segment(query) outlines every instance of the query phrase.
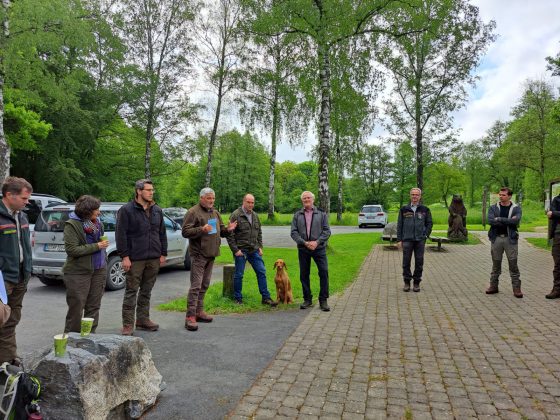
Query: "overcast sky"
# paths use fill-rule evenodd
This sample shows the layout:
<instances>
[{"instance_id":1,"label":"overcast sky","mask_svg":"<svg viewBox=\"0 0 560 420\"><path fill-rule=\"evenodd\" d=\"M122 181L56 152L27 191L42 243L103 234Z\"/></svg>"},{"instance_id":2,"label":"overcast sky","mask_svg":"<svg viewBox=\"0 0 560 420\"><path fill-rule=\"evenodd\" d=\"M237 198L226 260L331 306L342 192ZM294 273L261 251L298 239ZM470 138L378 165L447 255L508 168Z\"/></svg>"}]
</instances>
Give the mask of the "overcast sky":
<instances>
[{"instance_id":1,"label":"overcast sky","mask_svg":"<svg viewBox=\"0 0 560 420\"><path fill-rule=\"evenodd\" d=\"M455 127L461 129L460 141L468 142L482 137L496 119L509 120L512 107L517 103L523 90L523 84L528 79L548 79L556 86L560 85L560 77L551 79L551 73L547 72L545 57L554 56L560 51L560 0L471 0L479 8L482 19L487 22L492 19L496 21L498 38L490 47L476 72L480 78L475 89L470 91L470 97L465 107L454 115ZM309 133L309 144L292 149L288 144L282 143L277 148L277 161L282 162L288 160L298 162L309 160L308 152L317 141L317 134ZM234 114L221 119L221 127L238 125L239 121ZM263 133L258 133L259 138L269 147L270 139Z\"/></svg>"}]
</instances>

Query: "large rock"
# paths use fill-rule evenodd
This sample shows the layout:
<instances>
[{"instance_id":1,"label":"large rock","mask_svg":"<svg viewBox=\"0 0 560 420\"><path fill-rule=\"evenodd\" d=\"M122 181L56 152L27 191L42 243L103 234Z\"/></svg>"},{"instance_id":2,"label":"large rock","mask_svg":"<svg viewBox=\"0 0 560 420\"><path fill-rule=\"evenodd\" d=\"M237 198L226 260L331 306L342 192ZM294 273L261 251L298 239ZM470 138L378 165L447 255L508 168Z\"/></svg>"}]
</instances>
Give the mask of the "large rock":
<instances>
[{"instance_id":1,"label":"large rock","mask_svg":"<svg viewBox=\"0 0 560 420\"><path fill-rule=\"evenodd\" d=\"M75 333L69 333L67 352L64 357L55 357L53 349L48 349L30 363L31 373L39 378L42 386L41 405L44 419L85 419L90 420L139 418L143 412L155 403L162 384L162 377L155 367L149 350L142 338L113 335L93 334L85 338Z\"/></svg>"}]
</instances>

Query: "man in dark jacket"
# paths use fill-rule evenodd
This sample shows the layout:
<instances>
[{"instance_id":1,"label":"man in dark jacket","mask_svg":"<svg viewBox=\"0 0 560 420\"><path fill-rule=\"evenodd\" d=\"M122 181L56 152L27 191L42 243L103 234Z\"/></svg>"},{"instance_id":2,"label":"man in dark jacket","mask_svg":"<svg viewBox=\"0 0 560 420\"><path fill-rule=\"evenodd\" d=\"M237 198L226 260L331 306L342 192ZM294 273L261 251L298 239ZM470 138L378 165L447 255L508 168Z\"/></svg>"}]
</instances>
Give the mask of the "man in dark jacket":
<instances>
[{"instance_id":1,"label":"man in dark jacket","mask_svg":"<svg viewBox=\"0 0 560 420\"><path fill-rule=\"evenodd\" d=\"M261 224L258 214L253 211L255 203L255 197L251 194L246 194L243 198L242 206L234 211L230 216L230 222L237 222L237 226L230 236L226 237L235 260L234 289L234 299L237 304L242 304L242 283L246 262L248 261L254 269L257 279L259 290L262 297L262 304L275 306L277 304L272 301L267 287L266 270L262 257L263 253L262 232Z\"/></svg>"},{"instance_id":2,"label":"man in dark jacket","mask_svg":"<svg viewBox=\"0 0 560 420\"><path fill-rule=\"evenodd\" d=\"M306 309L312 306L312 293L310 285L310 272L311 260L312 258L317 266L320 282L319 302L321 310L326 311L331 311L327 301L329 295L328 272L328 262L326 252L327 241L331 234L327 214L321 210L314 206L315 195L308 191L304 191L301 195L303 207L294 214L291 226L291 238L296 242L298 249L298 255L300 271L300 280L302 284L303 297L304 301L299 308Z\"/></svg>"},{"instance_id":3,"label":"man in dark jacket","mask_svg":"<svg viewBox=\"0 0 560 420\"><path fill-rule=\"evenodd\" d=\"M560 298L560 194L552 200L550 209L547 213L547 216L550 220L550 228L548 233L549 240L552 240L552 254L554 262L553 277L553 288L551 292L545 296L548 299L555 299Z\"/></svg>"},{"instance_id":4,"label":"man in dark jacket","mask_svg":"<svg viewBox=\"0 0 560 420\"><path fill-rule=\"evenodd\" d=\"M213 317L204 312L204 297L210 284L215 257L220 255L221 237L227 237L238 226L235 221L230 222L226 228L223 223L219 212L214 208L215 196L214 190L210 188L203 188L199 194L199 203L188 210L183 222L182 231L183 237L189 238L189 253L191 257L190 287L188 292L185 328L190 331L198 331L198 322L208 323L213 321Z\"/></svg>"},{"instance_id":5,"label":"man in dark jacket","mask_svg":"<svg viewBox=\"0 0 560 420\"><path fill-rule=\"evenodd\" d=\"M152 181L143 179L135 182L135 199L120 208L117 215L116 236L117 253L121 256L123 269L126 273L126 287L123 301L122 314L123 322L122 335L132 335L134 327L150 331L158 331L159 325L152 321L149 316L151 291L155 283L160 266L165 264L167 252L167 238L162 209L153 202L154 189Z\"/></svg>"},{"instance_id":6,"label":"man in dark jacket","mask_svg":"<svg viewBox=\"0 0 560 420\"><path fill-rule=\"evenodd\" d=\"M502 259L505 251L508 262L510 275L512 283L513 293L516 298L522 298L520 274L517 261L518 259L518 239L519 235L517 229L520 222L522 213L520 207L511 201L512 191L509 187L502 187L498 194L499 198L499 202L491 206L488 211L488 215L487 219L490 226L488 236L491 242L491 253L493 265L490 280L490 284L486 291L486 294L494 294L499 292L498 284L501 271Z\"/></svg>"},{"instance_id":7,"label":"man in dark jacket","mask_svg":"<svg viewBox=\"0 0 560 420\"><path fill-rule=\"evenodd\" d=\"M7 177L2 185L2 198L0 202L0 266L7 297L7 305L10 309L10 316L0 328L0 363L7 362L20 366L22 362L17 355L16 334L15 330L21 318L22 302L27 289L27 285L32 270L30 233L28 220L26 214L22 211L26 205L32 192L32 186L24 178Z\"/></svg>"},{"instance_id":8,"label":"man in dark jacket","mask_svg":"<svg viewBox=\"0 0 560 420\"><path fill-rule=\"evenodd\" d=\"M430 209L420 203L422 191L418 188L412 188L410 191L410 204L405 205L399 210L397 228L397 236L398 246L403 249L403 276L404 284L403 291L409 292L411 280L413 280L413 292L419 292L422 278L425 248L426 239L430 236L433 224ZM411 271L411 266L412 254L414 254L415 260L414 275Z\"/></svg>"}]
</instances>

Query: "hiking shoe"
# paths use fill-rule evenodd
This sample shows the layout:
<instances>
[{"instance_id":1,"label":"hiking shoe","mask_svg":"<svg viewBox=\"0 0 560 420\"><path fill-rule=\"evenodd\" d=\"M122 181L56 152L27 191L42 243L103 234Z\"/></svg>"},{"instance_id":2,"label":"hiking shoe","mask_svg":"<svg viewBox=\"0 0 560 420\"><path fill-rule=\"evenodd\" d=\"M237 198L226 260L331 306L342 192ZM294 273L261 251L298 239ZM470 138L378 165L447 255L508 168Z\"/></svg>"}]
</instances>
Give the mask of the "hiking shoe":
<instances>
[{"instance_id":1,"label":"hiking shoe","mask_svg":"<svg viewBox=\"0 0 560 420\"><path fill-rule=\"evenodd\" d=\"M279 303L274 301L270 298L263 298L261 302L264 305L268 305L272 307L278 306L276 305Z\"/></svg>"},{"instance_id":2,"label":"hiking shoe","mask_svg":"<svg viewBox=\"0 0 560 420\"><path fill-rule=\"evenodd\" d=\"M495 286L491 285L486 289L485 293L488 294L495 294L499 293L499 291L498 286Z\"/></svg>"},{"instance_id":3,"label":"hiking shoe","mask_svg":"<svg viewBox=\"0 0 560 420\"><path fill-rule=\"evenodd\" d=\"M213 321L213 317L211 316L210 316L203 311L200 311L196 316L196 321L205 323L209 323Z\"/></svg>"},{"instance_id":4,"label":"hiking shoe","mask_svg":"<svg viewBox=\"0 0 560 420\"><path fill-rule=\"evenodd\" d=\"M413 292L420 292L420 287L419 283L414 283L413 286Z\"/></svg>"},{"instance_id":5,"label":"hiking shoe","mask_svg":"<svg viewBox=\"0 0 560 420\"><path fill-rule=\"evenodd\" d=\"M243 304L243 300L240 298L236 298L235 297L234 302L237 305L241 305Z\"/></svg>"},{"instance_id":6,"label":"hiking shoe","mask_svg":"<svg viewBox=\"0 0 560 420\"><path fill-rule=\"evenodd\" d=\"M136 328L139 329L150 331L156 331L159 329L159 325L149 319L142 321L136 321Z\"/></svg>"},{"instance_id":7,"label":"hiking shoe","mask_svg":"<svg viewBox=\"0 0 560 420\"><path fill-rule=\"evenodd\" d=\"M198 330L198 325L194 316L190 316L185 318L185 328L190 331L194 331Z\"/></svg>"},{"instance_id":8,"label":"hiking shoe","mask_svg":"<svg viewBox=\"0 0 560 420\"><path fill-rule=\"evenodd\" d=\"M321 310L326 312L330 311L330 307L327 302L326 300L324 301L320 301L320 308Z\"/></svg>"},{"instance_id":9,"label":"hiking shoe","mask_svg":"<svg viewBox=\"0 0 560 420\"><path fill-rule=\"evenodd\" d=\"M22 367L23 363L20 357L15 357L12 361L8 362L12 365L18 367Z\"/></svg>"},{"instance_id":10,"label":"hiking shoe","mask_svg":"<svg viewBox=\"0 0 560 420\"><path fill-rule=\"evenodd\" d=\"M409 292L411 288L410 283L406 283L405 281L403 289L404 292Z\"/></svg>"},{"instance_id":11,"label":"hiking shoe","mask_svg":"<svg viewBox=\"0 0 560 420\"><path fill-rule=\"evenodd\" d=\"M132 336L133 334L133 326L131 325L124 325L121 330L121 335L126 336Z\"/></svg>"},{"instance_id":12,"label":"hiking shoe","mask_svg":"<svg viewBox=\"0 0 560 420\"><path fill-rule=\"evenodd\" d=\"M517 298L523 298L523 294L520 288L513 288L513 295Z\"/></svg>"},{"instance_id":13,"label":"hiking shoe","mask_svg":"<svg viewBox=\"0 0 560 420\"><path fill-rule=\"evenodd\" d=\"M302 304L300 305L300 309L307 309L313 306L312 301L308 300L304 300Z\"/></svg>"},{"instance_id":14,"label":"hiking shoe","mask_svg":"<svg viewBox=\"0 0 560 420\"><path fill-rule=\"evenodd\" d=\"M560 288L553 288L551 292L544 297L547 299L555 299L560 298Z\"/></svg>"}]
</instances>

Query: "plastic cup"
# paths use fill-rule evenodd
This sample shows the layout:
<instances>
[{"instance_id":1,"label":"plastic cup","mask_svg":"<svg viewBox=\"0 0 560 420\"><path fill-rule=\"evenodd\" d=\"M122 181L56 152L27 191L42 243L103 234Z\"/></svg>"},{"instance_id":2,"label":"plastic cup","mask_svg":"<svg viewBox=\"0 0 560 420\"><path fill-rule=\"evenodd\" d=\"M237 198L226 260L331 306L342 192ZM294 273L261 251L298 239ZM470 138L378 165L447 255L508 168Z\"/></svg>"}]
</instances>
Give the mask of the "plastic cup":
<instances>
[{"instance_id":1,"label":"plastic cup","mask_svg":"<svg viewBox=\"0 0 560 420\"><path fill-rule=\"evenodd\" d=\"M54 348L55 356L57 357L61 357L65 356L67 344L68 336L67 334L58 334L53 337L54 339Z\"/></svg>"},{"instance_id":2,"label":"plastic cup","mask_svg":"<svg viewBox=\"0 0 560 420\"><path fill-rule=\"evenodd\" d=\"M108 236L104 235L100 237L100 241L108 241Z\"/></svg>"},{"instance_id":3,"label":"plastic cup","mask_svg":"<svg viewBox=\"0 0 560 420\"><path fill-rule=\"evenodd\" d=\"M82 318L81 321L81 329L80 334L83 338L83 336L88 336L91 332L91 331L93 324L94 319L92 318Z\"/></svg>"}]
</instances>

